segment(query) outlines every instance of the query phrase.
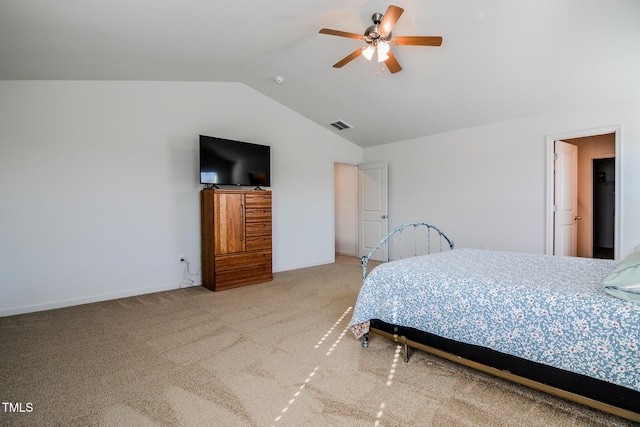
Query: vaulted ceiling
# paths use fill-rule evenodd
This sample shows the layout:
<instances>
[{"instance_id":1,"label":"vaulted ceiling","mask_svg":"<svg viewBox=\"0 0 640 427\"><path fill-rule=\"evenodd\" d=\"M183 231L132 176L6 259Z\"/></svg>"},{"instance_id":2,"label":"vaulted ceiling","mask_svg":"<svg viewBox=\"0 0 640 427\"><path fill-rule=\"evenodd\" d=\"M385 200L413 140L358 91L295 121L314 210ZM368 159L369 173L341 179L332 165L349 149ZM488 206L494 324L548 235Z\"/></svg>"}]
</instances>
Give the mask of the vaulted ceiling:
<instances>
[{"instance_id":1,"label":"vaulted ceiling","mask_svg":"<svg viewBox=\"0 0 640 427\"><path fill-rule=\"evenodd\" d=\"M363 44L360 40L318 34L323 27L361 34L372 23L371 14L385 12L390 2L353 0L287 0L255 1L167 0L0 0L0 80L136 80L241 82L362 147L366 147L500 121L540 114L555 109L577 108L594 103L640 95L640 0L393 0L393 4L406 9L393 30L394 35L435 35L444 37L441 47L399 46L391 47L403 70L395 74L360 56L339 70L331 66ZM338 132L327 124L340 119L354 128ZM285 78L282 84L276 82L275 75Z\"/></svg>"}]
</instances>

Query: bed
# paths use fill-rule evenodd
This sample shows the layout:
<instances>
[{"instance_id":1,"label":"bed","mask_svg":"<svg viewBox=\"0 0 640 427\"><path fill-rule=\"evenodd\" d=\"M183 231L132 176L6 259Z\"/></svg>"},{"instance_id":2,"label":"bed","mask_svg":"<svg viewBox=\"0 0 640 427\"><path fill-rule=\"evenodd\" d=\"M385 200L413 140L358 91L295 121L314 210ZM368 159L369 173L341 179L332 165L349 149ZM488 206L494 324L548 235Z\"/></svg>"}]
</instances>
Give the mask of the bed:
<instances>
[{"instance_id":1,"label":"bed","mask_svg":"<svg viewBox=\"0 0 640 427\"><path fill-rule=\"evenodd\" d=\"M635 421L640 421L640 307L637 290L626 288L630 274L640 274L640 248L622 261L568 257L473 249L454 249L454 243L441 231L426 222L404 224L391 232L362 260L363 280L349 328L367 347L370 331L404 344L406 362L411 346L530 387ZM367 272L371 255L391 242L403 244L403 233L420 228L427 229L427 255L417 255L415 247L409 257L402 256L402 248L397 260L380 264Z\"/></svg>"}]
</instances>

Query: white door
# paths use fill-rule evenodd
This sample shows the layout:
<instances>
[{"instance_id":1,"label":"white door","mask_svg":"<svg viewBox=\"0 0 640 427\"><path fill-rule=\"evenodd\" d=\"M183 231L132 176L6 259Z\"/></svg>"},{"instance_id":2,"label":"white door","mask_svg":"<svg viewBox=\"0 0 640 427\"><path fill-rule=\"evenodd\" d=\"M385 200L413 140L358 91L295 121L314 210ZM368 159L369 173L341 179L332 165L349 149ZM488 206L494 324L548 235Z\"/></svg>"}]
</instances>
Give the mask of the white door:
<instances>
[{"instance_id":1,"label":"white door","mask_svg":"<svg viewBox=\"0 0 640 427\"><path fill-rule=\"evenodd\" d=\"M359 164L359 181L358 250L358 257L367 256L371 250L388 232L388 163ZM384 261L389 260L386 246L376 252L372 259Z\"/></svg>"},{"instance_id":2,"label":"white door","mask_svg":"<svg viewBox=\"0 0 640 427\"><path fill-rule=\"evenodd\" d=\"M577 212L577 164L578 150L577 146L561 141L555 141L555 177L554 224L554 255L569 256L577 256L577 226L576 222L580 219Z\"/></svg>"}]
</instances>

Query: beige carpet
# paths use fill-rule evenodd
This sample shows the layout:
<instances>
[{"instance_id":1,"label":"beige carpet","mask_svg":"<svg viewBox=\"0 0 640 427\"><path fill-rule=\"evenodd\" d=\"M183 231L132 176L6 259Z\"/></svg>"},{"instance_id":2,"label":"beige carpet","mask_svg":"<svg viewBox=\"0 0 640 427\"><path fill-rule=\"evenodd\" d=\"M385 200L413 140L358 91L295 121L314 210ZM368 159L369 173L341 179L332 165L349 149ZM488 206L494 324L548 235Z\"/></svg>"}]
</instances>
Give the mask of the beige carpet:
<instances>
[{"instance_id":1,"label":"beige carpet","mask_svg":"<svg viewBox=\"0 0 640 427\"><path fill-rule=\"evenodd\" d=\"M414 350L409 364L404 363L395 343L374 335L367 350L346 331L360 284L361 271L356 261L339 263L275 274L273 282L214 293L198 287L0 319L0 397L3 402L20 403L24 412L12 412L0 407L0 425L59 426L302 426L418 426L578 426L631 425L633 423L515 385Z\"/></svg>"}]
</instances>

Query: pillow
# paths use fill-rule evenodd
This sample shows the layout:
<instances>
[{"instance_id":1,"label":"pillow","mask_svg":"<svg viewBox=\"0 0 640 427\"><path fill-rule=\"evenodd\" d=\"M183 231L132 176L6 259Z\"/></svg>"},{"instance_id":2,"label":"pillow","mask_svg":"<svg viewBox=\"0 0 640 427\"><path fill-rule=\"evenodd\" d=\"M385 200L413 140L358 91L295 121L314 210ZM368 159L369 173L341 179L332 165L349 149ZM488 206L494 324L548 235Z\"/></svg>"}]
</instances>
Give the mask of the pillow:
<instances>
[{"instance_id":1,"label":"pillow","mask_svg":"<svg viewBox=\"0 0 640 427\"><path fill-rule=\"evenodd\" d=\"M607 276L603 282L604 287L604 291L611 295L628 301L640 303L640 246L638 246L628 256L624 258L612 272Z\"/></svg>"}]
</instances>

